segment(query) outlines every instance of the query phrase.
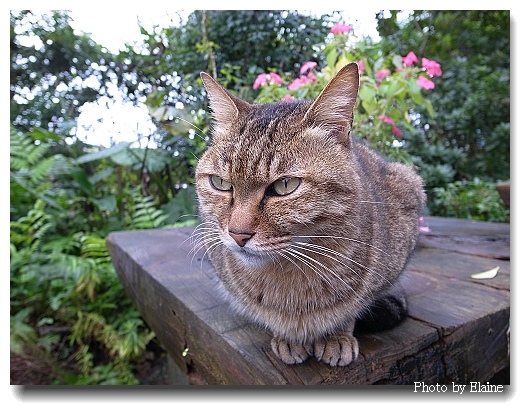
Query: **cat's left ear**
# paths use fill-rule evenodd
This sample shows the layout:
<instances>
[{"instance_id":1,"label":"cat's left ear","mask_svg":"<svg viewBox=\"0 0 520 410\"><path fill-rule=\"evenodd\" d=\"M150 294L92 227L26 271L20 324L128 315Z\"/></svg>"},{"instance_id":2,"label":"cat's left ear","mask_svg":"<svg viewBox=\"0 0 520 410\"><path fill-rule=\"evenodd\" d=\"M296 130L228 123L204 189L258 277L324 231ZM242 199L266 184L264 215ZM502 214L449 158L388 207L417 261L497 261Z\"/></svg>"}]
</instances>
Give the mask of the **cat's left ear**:
<instances>
[{"instance_id":1,"label":"cat's left ear","mask_svg":"<svg viewBox=\"0 0 520 410\"><path fill-rule=\"evenodd\" d=\"M234 122L238 116L240 112L247 110L250 104L233 95L224 88L208 74L204 72L201 72L201 78L209 97L211 110L212 110L215 120L222 125L226 124L230 124Z\"/></svg>"},{"instance_id":2,"label":"cat's left ear","mask_svg":"<svg viewBox=\"0 0 520 410\"><path fill-rule=\"evenodd\" d=\"M339 70L335 76L326 86L307 111L304 118L306 122L330 130L341 138L348 138L350 132L352 127L353 113L359 87L359 70L356 63L350 63Z\"/></svg>"}]
</instances>

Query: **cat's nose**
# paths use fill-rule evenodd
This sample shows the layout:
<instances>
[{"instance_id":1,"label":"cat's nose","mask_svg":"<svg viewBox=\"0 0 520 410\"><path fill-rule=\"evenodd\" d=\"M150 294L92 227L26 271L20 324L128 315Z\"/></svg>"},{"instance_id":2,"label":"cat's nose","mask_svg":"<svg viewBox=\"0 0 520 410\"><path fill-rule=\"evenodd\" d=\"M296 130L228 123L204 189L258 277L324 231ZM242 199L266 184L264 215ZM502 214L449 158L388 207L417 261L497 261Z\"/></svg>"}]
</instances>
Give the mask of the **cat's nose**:
<instances>
[{"instance_id":1,"label":"cat's nose","mask_svg":"<svg viewBox=\"0 0 520 410\"><path fill-rule=\"evenodd\" d=\"M255 233L241 232L237 233L230 231L229 230L229 234L235 241L240 247L244 247L247 242L254 234Z\"/></svg>"}]
</instances>

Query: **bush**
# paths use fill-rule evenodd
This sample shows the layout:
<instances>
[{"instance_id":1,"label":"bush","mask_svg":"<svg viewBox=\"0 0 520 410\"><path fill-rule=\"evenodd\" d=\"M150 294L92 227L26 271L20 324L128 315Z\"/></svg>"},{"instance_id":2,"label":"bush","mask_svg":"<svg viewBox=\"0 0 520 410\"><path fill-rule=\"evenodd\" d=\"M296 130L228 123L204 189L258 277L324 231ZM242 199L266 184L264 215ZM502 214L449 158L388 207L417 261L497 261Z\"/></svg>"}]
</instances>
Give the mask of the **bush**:
<instances>
[{"instance_id":1,"label":"bush","mask_svg":"<svg viewBox=\"0 0 520 410\"><path fill-rule=\"evenodd\" d=\"M430 202L430 213L434 215L476 220L498 222L509 222L510 213L502 201L494 183L484 181L478 178L468 181L458 181L448 184L446 188L442 187L433 188L432 193L433 197Z\"/></svg>"}]
</instances>

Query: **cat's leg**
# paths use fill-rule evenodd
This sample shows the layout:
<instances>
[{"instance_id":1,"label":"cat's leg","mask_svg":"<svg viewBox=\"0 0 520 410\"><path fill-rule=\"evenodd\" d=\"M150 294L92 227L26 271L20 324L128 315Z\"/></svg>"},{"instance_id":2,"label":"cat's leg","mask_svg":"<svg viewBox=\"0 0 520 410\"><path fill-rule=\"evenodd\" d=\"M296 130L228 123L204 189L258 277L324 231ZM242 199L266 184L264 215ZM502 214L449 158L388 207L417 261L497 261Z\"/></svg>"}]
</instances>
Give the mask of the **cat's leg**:
<instances>
[{"instance_id":1,"label":"cat's leg","mask_svg":"<svg viewBox=\"0 0 520 410\"><path fill-rule=\"evenodd\" d=\"M310 355L312 351L312 346L309 344L305 344L293 342L288 341L280 337L276 336L271 339L271 346L273 351L278 358L287 364L298 364L304 362Z\"/></svg>"},{"instance_id":2,"label":"cat's leg","mask_svg":"<svg viewBox=\"0 0 520 410\"><path fill-rule=\"evenodd\" d=\"M314 342L313 347L313 354L317 360L323 361L331 366L345 366L349 364L357 358L359 353L359 347L357 339L352 334L354 327L355 321L351 320L346 325L343 330L332 335L327 336Z\"/></svg>"},{"instance_id":3,"label":"cat's leg","mask_svg":"<svg viewBox=\"0 0 520 410\"><path fill-rule=\"evenodd\" d=\"M408 313L406 296L404 290L400 284L396 283L391 287L376 298L362 314L358 319L356 325L355 332L374 332L386 330L393 328L405 319Z\"/></svg>"}]
</instances>

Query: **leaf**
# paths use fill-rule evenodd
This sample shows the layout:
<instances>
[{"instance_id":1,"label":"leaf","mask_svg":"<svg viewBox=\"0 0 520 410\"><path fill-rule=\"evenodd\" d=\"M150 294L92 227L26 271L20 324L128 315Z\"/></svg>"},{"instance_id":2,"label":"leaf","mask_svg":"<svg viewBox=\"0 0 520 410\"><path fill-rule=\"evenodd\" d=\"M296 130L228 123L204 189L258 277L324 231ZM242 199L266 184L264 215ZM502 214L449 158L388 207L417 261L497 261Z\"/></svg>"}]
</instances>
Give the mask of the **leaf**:
<instances>
[{"instance_id":1,"label":"leaf","mask_svg":"<svg viewBox=\"0 0 520 410\"><path fill-rule=\"evenodd\" d=\"M473 279L490 279L494 278L497 274L499 269L499 266L496 267L490 270L478 273L472 274L470 277Z\"/></svg>"},{"instance_id":2,"label":"leaf","mask_svg":"<svg viewBox=\"0 0 520 410\"><path fill-rule=\"evenodd\" d=\"M378 106L373 100L364 100L366 101L362 101L362 105L366 112L370 115L374 113L377 110Z\"/></svg>"},{"instance_id":3,"label":"leaf","mask_svg":"<svg viewBox=\"0 0 520 410\"><path fill-rule=\"evenodd\" d=\"M425 99L424 102L428 112L431 118L432 117L433 119L434 115L434 110L431 101L427 99Z\"/></svg>"},{"instance_id":4,"label":"leaf","mask_svg":"<svg viewBox=\"0 0 520 410\"><path fill-rule=\"evenodd\" d=\"M101 180L109 176L114 172L114 168L112 167L107 167L93 175L88 178L91 184L95 184Z\"/></svg>"},{"instance_id":5,"label":"leaf","mask_svg":"<svg viewBox=\"0 0 520 410\"><path fill-rule=\"evenodd\" d=\"M395 67L401 69L403 66L402 61L402 57L398 55L395 55L392 59L392 63L393 63Z\"/></svg>"},{"instance_id":6,"label":"leaf","mask_svg":"<svg viewBox=\"0 0 520 410\"><path fill-rule=\"evenodd\" d=\"M59 141L63 138L59 135L49 131L42 128L34 128L30 134L33 139L38 140L46 140L50 139L55 141Z\"/></svg>"},{"instance_id":7,"label":"leaf","mask_svg":"<svg viewBox=\"0 0 520 410\"><path fill-rule=\"evenodd\" d=\"M95 191L95 189L93 185L89 182L88 177L86 173L83 169L79 168L71 172L71 175L75 181L79 186L80 189L88 195L94 195Z\"/></svg>"},{"instance_id":8,"label":"leaf","mask_svg":"<svg viewBox=\"0 0 520 410\"><path fill-rule=\"evenodd\" d=\"M382 67L385 61L383 57L380 57L379 59L375 61L374 66L374 72L375 72L379 71Z\"/></svg>"},{"instance_id":9,"label":"leaf","mask_svg":"<svg viewBox=\"0 0 520 410\"><path fill-rule=\"evenodd\" d=\"M375 89L374 88L369 86L364 86L366 87L362 87L359 91L359 96L362 101L366 101L370 102L375 99L376 93Z\"/></svg>"},{"instance_id":10,"label":"leaf","mask_svg":"<svg viewBox=\"0 0 520 410\"><path fill-rule=\"evenodd\" d=\"M335 66L338 56L338 52L334 49L333 49L328 53L326 55L326 59L328 66L333 67Z\"/></svg>"},{"instance_id":11,"label":"leaf","mask_svg":"<svg viewBox=\"0 0 520 410\"><path fill-rule=\"evenodd\" d=\"M85 163L104 158L109 157L125 149L131 144L127 142L121 142L109 148L101 150L97 152L92 153L81 156L75 161L80 164Z\"/></svg>"},{"instance_id":12,"label":"leaf","mask_svg":"<svg viewBox=\"0 0 520 410\"><path fill-rule=\"evenodd\" d=\"M113 195L108 195L104 197L99 199L93 198L92 201L101 211L107 211L111 212L114 211L117 205L115 196Z\"/></svg>"}]
</instances>

